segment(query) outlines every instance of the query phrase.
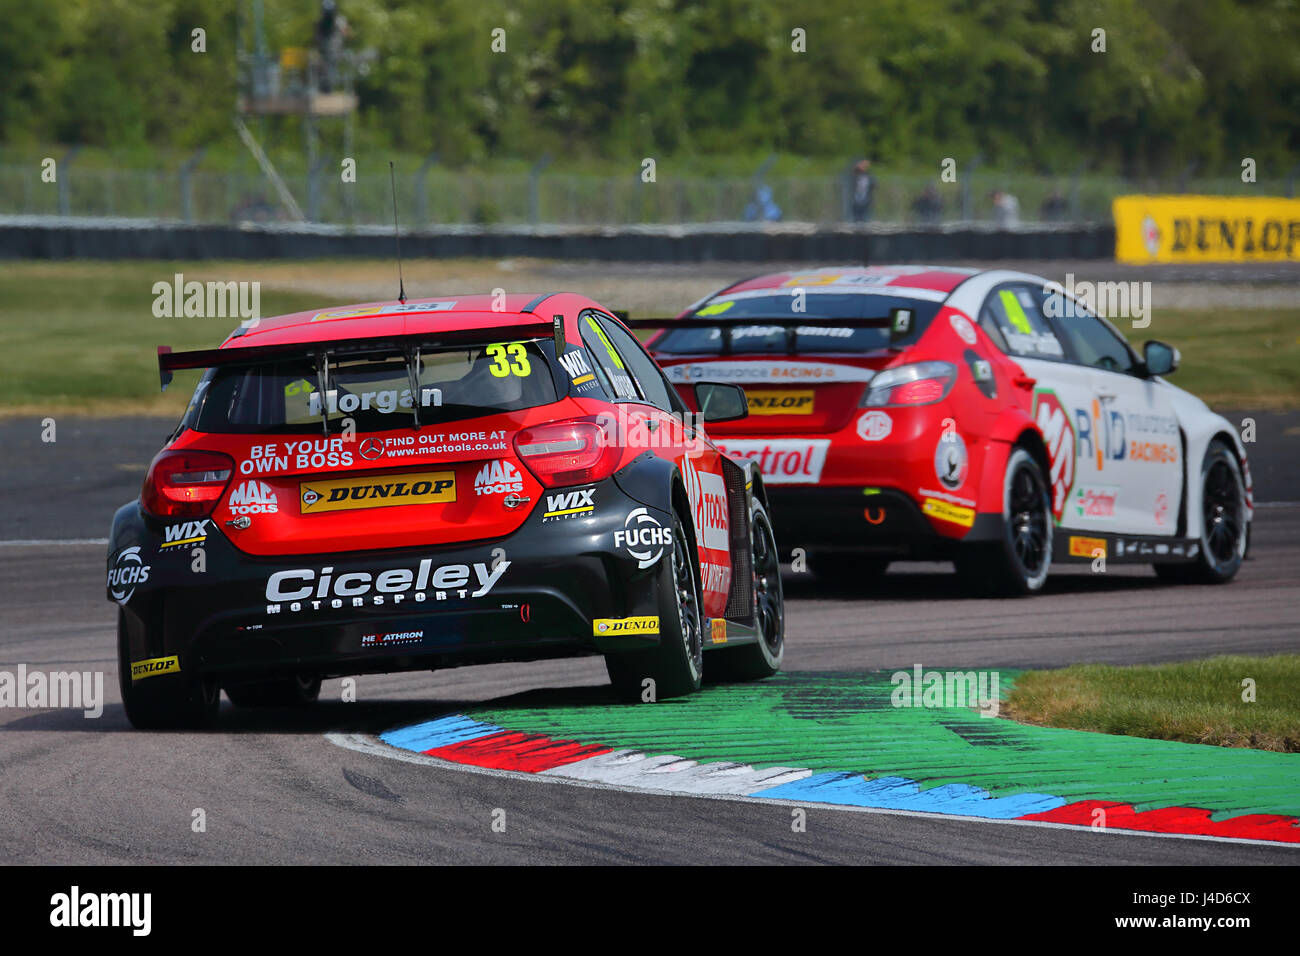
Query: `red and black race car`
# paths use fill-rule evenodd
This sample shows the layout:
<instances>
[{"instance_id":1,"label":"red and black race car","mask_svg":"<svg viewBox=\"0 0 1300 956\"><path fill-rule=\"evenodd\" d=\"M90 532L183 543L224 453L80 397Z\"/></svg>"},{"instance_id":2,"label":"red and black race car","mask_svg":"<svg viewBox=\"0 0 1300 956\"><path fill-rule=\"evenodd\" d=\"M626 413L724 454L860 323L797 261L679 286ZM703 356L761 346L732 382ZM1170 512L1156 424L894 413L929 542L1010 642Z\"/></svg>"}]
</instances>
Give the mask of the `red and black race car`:
<instances>
[{"instance_id":1,"label":"red and black race car","mask_svg":"<svg viewBox=\"0 0 1300 956\"><path fill-rule=\"evenodd\" d=\"M1251 516L1250 477L1244 449L1231 424L1164 378L1177 368L1177 350L1150 340L1139 357L1110 323L1040 277L1014 272L908 266L818 269L766 275L736 283L700 301L675 320L632 322L661 329L647 345L686 398L694 381L736 382L747 391L751 416L714 430L714 438L728 455L758 462L771 497L777 538L785 549L804 548L812 571L835 578L883 573L891 558L949 558L982 589L1015 594L1040 590L1054 561L1151 563L1163 579L1217 582L1232 578L1246 554Z\"/></svg>"},{"instance_id":2,"label":"red and black race car","mask_svg":"<svg viewBox=\"0 0 1300 956\"><path fill-rule=\"evenodd\" d=\"M769 676L782 664L784 612L775 544L758 467L720 454L702 424L746 415L745 395L734 385L701 385L691 397L704 414L693 415L627 327L595 303L576 294L459 297L376 303L288 315L239 328L216 350L158 353L164 388L176 369L205 369L180 424L148 470L139 499L116 512L108 552L108 597L120 605L118 648L123 699L134 726L162 727L203 722L215 712L222 687L235 705L306 702L318 696L321 677L603 653L613 684L625 699L665 698L695 691L704 673L743 680Z\"/></svg>"}]
</instances>

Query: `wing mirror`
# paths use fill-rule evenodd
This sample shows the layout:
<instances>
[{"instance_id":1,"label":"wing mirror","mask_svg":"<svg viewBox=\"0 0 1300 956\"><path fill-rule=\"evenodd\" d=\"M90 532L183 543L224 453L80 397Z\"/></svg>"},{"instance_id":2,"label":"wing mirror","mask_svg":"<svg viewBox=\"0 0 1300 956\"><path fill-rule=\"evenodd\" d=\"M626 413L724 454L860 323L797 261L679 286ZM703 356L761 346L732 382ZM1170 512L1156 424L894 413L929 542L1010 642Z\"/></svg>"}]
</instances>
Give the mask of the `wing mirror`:
<instances>
[{"instance_id":1,"label":"wing mirror","mask_svg":"<svg viewBox=\"0 0 1300 956\"><path fill-rule=\"evenodd\" d=\"M1144 364L1149 375L1168 375L1177 370L1181 357L1179 351L1169 344L1155 340L1151 340L1144 343L1143 350Z\"/></svg>"},{"instance_id":2,"label":"wing mirror","mask_svg":"<svg viewBox=\"0 0 1300 956\"><path fill-rule=\"evenodd\" d=\"M748 404L744 390L740 386L732 384L702 382L694 385L694 396L705 423L734 421L748 417Z\"/></svg>"}]
</instances>

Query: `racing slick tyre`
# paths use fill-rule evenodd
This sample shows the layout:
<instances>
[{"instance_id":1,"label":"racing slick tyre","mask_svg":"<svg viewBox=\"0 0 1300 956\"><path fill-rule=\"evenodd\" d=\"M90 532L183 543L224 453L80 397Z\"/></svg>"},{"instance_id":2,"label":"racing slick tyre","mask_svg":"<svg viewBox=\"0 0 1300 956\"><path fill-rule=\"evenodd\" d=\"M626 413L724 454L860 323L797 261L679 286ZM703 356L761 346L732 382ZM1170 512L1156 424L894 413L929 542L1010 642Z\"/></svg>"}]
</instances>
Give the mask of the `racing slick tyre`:
<instances>
[{"instance_id":1,"label":"racing slick tyre","mask_svg":"<svg viewBox=\"0 0 1300 956\"><path fill-rule=\"evenodd\" d=\"M1051 563L1054 526L1048 489L1038 464L1027 450L1017 447L1011 452L1005 471L1003 505L1003 530L999 541L966 546L955 560L958 573L981 592L1007 596L1018 596L1039 592L1045 583Z\"/></svg>"},{"instance_id":2,"label":"racing slick tyre","mask_svg":"<svg viewBox=\"0 0 1300 956\"><path fill-rule=\"evenodd\" d=\"M857 555L841 552L816 552L808 555L808 569L822 582L836 588L855 587L869 587L885 574L891 562L889 558Z\"/></svg>"},{"instance_id":3,"label":"racing slick tyre","mask_svg":"<svg viewBox=\"0 0 1300 956\"><path fill-rule=\"evenodd\" d=\"M1160 579L1176 583L1224 583L1232 579L1239 569L1246 553L1249 527L1246 517L1246 498L1240 465L1232 451L1224 442L1215 440L1208 447L1201 471L1202 499L1202 530L1199 553L1195 561L1178 564L1156 564L1153 568Z\"/></svg>"},{"instance_id":4,"label":"racing slick tyre","mask_svg":"<svg viewBox=\"0 0 1300 956\"><path fill-rule=\"evenodd\" d=\"M296 676L266 681L229 685L224 688L227 696L236 707L245 708L274 707L301 707L313 703L318 699L321 687L321 679Z\"/></svg>"},{"instance_id":5,"label":"racing slick tyre","mask_svg":"<svg viewBox=\"0 0 1300 956\"><path fill-rule=\"evenodd\" d=\"M119 686L126 715L132 726L138 729L193 729L205 727L211 723L218 710L220 689L215 682L181 672L137 681L132 681L130 652L124 615L119 609L118 641Z\"/></svg>"},{"instance_id":6,"label":"racing slick tyre","mask_svg":"<svg viewBox=\"0 0 1300 956\"><path fill-rule=\"evenodd\" d=\"M658 583L660 631L658 645L645 650L610 654L605 657L607 671L617 696L626 702L655 701L689 694L699 690L702 680L703 658L700 593L697 570L690 556L695 543L678 516L673 514L671 557L661 560ZM653 680L653 695L643 698L649 689L643 684L646 679Z\"/></svg>"},{"instance_id":7,"label":"racing slick tyre","mask_svg":"<svg viewBox=\"0 0 1300 956\"><path fill-rule=\"evenodd\" d=\"M706 675L709 680L748 681L771 677L780 670L784 652L784 609L779 557L771 524L764 507L755 500L751 517L751 550L753 565L754 623L758 638L755 643L711 651L706 659Z\"/></svg>"}]
</instances>

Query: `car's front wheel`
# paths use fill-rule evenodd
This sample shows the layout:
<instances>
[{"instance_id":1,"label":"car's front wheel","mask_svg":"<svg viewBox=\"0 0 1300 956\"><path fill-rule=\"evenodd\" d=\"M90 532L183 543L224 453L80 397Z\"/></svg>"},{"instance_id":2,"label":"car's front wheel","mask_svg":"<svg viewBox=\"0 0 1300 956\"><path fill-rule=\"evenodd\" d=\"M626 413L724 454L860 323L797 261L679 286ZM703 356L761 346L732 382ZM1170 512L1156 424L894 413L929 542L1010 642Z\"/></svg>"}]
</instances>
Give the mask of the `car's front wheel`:
<instances>
[{"instance_id":1,"label":"car's front wheel","mask_svg":"<svg viewBox=\"0 0 1300 956\"><path fill-rule=\"evenodd\" d=\"M131 674L131 656L125 614L119 610L118 625L118 648L119 686L127 718L136 729L196 729L209 725L216 714L219 706L220 688L215 682L183 671L133 680Z\"/></svg>"},{"instance_id":2,"label":"car's front wheel","mask_svg":"<svg viewBox=\"0 0 1300 956\"><path fill-rule=\"evenodd\" d=\"M1006 467L1004 481L1002 534L997 541L965 546L955 560L958 572L980 592L1011 596L1037 593L1043 588L1051 565L1054 525L1048 488L1038 463L1026 449L1017 447L1011 451Z\"/></svg>"},{"instance_id":3,"label":"car's front wheel","mask_svg":"<svg viewBox=\"0 0 1300 956\"><path fill-rule=\"evenodd\" d=\"M1202 530L1197 558L1190 563L1154 565L1156 574L1163 580L1179 583L1224 583L1232 579L1240 568L1246 552L1249 530L1244 479L1236 456L1224 442L1216 440L1210 444L1201 468L1202 507Z\"/></svg>"},{"instance_id":4,"label":"car's front wheel","mask_svg":"<svg viewBox=\"0 0 1300 956\"><path fill-rule=\"evenodd\" d=\"M629 702L644 701L649 702L690 694L700 689L703 670L702 617L697 569L691 555L695 543L678 516L674 513L672 525L672 549L660 559L659 578L659 642L653 647L638 651L608 654L605 659L608 673L618 697Z\"/></svg>"}]
</instances>

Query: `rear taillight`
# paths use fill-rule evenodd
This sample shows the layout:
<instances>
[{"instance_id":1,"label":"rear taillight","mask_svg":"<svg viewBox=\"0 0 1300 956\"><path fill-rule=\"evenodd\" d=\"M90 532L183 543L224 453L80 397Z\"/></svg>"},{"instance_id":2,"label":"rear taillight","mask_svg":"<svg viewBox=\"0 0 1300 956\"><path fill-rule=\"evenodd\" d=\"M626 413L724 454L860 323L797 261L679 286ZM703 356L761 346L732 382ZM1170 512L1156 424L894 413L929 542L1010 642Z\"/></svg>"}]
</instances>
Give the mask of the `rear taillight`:
<instances>
[{"instance_id":1,"label":"rear taillight","mask_svg":"<svg viewBox=\"0 0 1300 956\"><path fill-rule=\"evenodd\" d=\"M861 402L861 407L872 407L902 405L920 405L938 402L947 396L957 378L957 367L950 363L938 361L926 361L884 370L875 376Z\"/></svg>"},{"instance_id":2,"label":"rear taillight","mask_svg":"<svg viewBox=\"0 0 1300 956\"><path fill-rule=\"evenodd\" d=\"M594 418L582 418L540 425L522 430L515 435L514 444L517 455L544 486L553 487L597 482L612 474L622 457L620 446L611 440L607 431Z\"/></svg>"},{"instance_id":3,"label":"rear taillight","mask_svg":"<svg viewBox=\"0 0 1300 956\"><path fill-rule=\"evenodd\" d=\"M148 513L164 518L201 517L211 514L233 476L234 460L225 454L203 451L173 450L161 452L151 464L141 492L141 504Z\"/></svg>"}]
</instances>

